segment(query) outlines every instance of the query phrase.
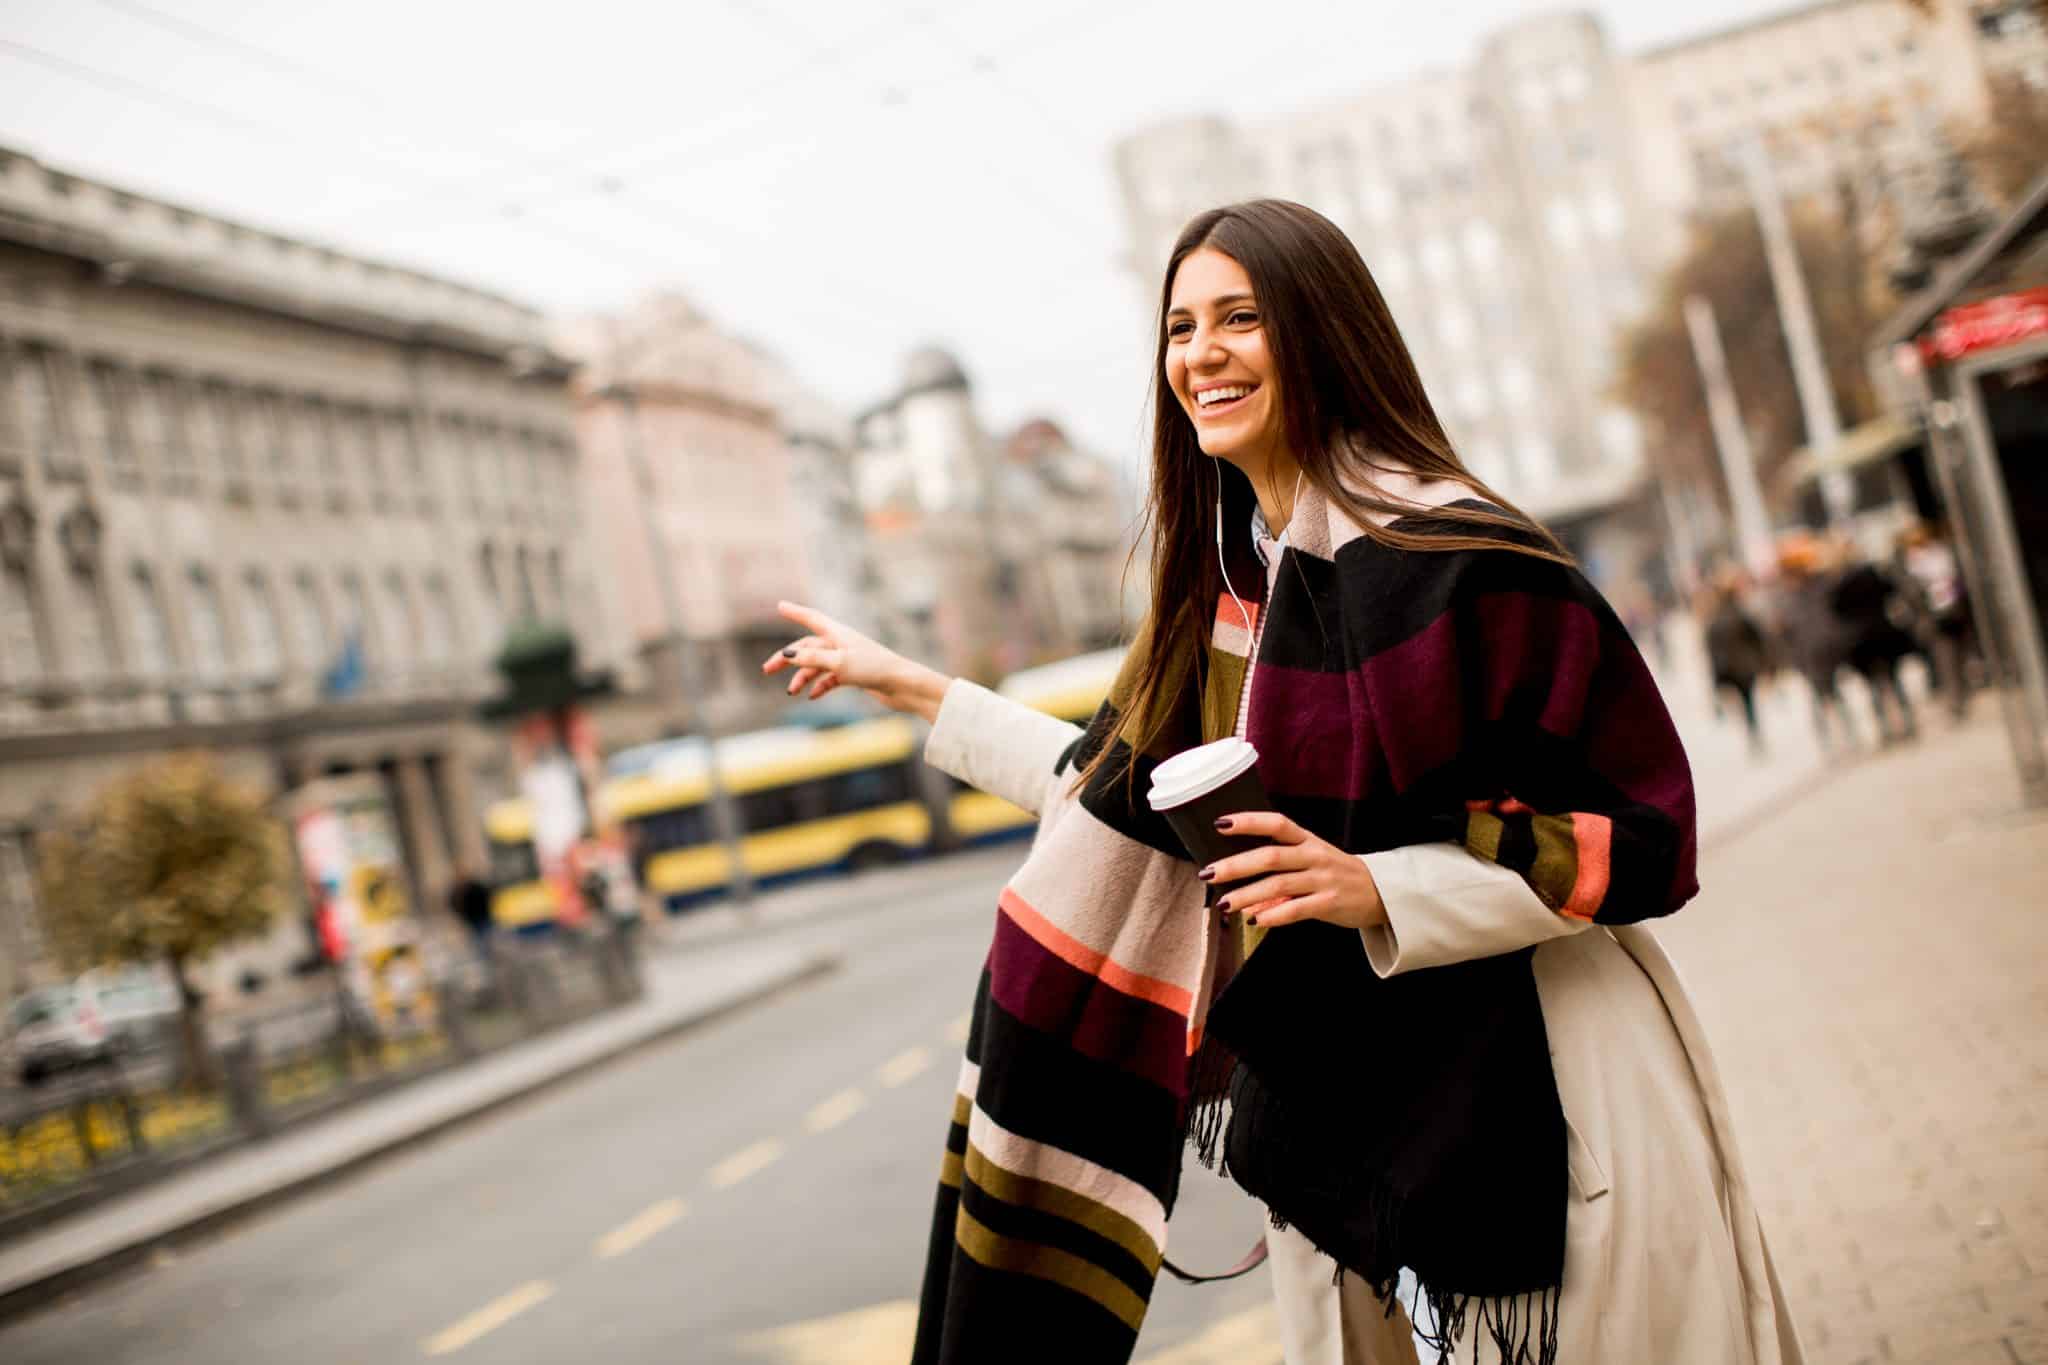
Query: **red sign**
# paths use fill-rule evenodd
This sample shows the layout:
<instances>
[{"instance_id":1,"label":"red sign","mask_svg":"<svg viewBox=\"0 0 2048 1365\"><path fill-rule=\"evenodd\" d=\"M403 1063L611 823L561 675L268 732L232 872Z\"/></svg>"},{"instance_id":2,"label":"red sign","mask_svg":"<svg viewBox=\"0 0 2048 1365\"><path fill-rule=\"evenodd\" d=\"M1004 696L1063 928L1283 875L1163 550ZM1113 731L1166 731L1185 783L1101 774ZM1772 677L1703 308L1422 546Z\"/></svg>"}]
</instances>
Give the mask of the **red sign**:
<instances>
[{"instance_id":1,"label":"red sign","mask_svg":"<svg viewBox=\"0 0 2048 1365\"><path fill-rule=\"evenodd\" d=\"M2048 288L2036 288L1950 309L1939 317L1930 336L1923 343L1929 359L1953 361L1973 353L2010 345L2039 336L2048 335Z\"/></svg>"}]
</instances>

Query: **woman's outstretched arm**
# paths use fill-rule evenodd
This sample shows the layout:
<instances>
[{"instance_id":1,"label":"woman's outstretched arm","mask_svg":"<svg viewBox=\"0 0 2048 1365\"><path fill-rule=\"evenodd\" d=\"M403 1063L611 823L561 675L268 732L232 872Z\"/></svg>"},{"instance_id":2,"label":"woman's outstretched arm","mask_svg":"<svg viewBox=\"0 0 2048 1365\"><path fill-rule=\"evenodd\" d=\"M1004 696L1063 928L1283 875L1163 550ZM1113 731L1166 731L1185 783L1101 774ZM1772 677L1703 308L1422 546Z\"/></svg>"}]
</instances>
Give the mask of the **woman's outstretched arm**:
<instances>
[{"instance_id":1,"label":"woman's outstretched arm","mask_svg":"<svg viewBox=\"0 0 2048 1365\"><path fill-rule=\"evenodd\" d=\"M1055 778L1059 759L1081 736L1080 728L960 679L953 679L906 658L832 618L800 604L782 602L779 611L811 632L762 662L764 675L796 669L786 689L793 696L806 691L813 701L844 685L859 687L889 709L921 717L933 726L924 751L928 762L959 779L1038 815Z\"/></svg>"}]
</instances>

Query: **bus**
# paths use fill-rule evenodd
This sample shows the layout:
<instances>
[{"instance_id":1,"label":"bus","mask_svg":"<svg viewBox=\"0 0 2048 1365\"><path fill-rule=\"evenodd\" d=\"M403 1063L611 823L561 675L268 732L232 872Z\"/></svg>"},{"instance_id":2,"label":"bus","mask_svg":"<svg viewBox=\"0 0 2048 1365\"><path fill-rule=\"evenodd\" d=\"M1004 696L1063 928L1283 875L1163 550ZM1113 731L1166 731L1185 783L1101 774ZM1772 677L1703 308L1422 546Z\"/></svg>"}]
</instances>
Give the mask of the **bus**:
<instances>
[{"instance_id":1,"label":"bus","mask_svg":"<svg viewBox=\"0 0 2048 1365\"><path fill-rule=\"evenodd\" d=\"M999 694L1064 720L1086 725L1107 695L1125 654L1121 648L1093 652L1012 673L997 686ZM948 775L947 822L956 840L963 845L978 845L1029 835L1037 817L1000 798L972 788Z\"/></svg>"},{"instance_id":2,"label":"bus","mask_svg":"<svg viewBox=\"0 0 2048 1365\"><path fill-rule=\"evenodd\" d=\"M976 845L1027 835L1035 822L1030 813L949 777L923 780L915 728L903 717L885 716L821 728L793 725L729 736L718 741L720 770L742 827L741 857L757 886L876 866L934 852L945 844ZM728 852L713 831L703 739L685 738L638 746L612 756L598 799L608 819L623 827L634 875L666 911L677 912L725 893L732 876ZM484 819L492 866L494 923L518 931L546 929L558 919L555 891L541 880L533 849L531 808L522 797L493 804ZM1105 651L1014 674L998 686L1001 693L1078 724L1092 716L1114 677L1122 652Z\"/></svg>"}]
</instances>

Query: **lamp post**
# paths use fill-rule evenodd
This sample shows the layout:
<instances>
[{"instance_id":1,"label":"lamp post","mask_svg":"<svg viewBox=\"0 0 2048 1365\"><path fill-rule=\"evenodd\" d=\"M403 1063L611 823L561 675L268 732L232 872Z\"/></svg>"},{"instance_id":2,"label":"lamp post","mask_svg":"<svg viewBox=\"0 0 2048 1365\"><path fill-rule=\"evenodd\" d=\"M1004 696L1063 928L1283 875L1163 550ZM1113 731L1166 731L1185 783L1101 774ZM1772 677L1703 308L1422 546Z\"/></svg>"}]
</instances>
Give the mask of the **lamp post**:
<instances>
[{"instance_id":1,"label":"lamp post","mask_svg":"<svg viewBox=\"0 0 2048 1365\"><path fill-rule=\"evenodd\" d=\"M687 731L701 735L704 742L707 779L714 823L730 864L732 896L742 905L752 907L754 887L742 855L740 822L725 783L717 751L717 733L697 699L703 680L699 657L684 635L682 610L669 560L668 545L657 514L653 475L641 439L638 395L631 383L617 378L596 391L595 397L616 401L623 411L622 436L625 454L635 480L652 571L658 587L666 637L676 652L682 720Z\"/></svg>"}]
</instances>

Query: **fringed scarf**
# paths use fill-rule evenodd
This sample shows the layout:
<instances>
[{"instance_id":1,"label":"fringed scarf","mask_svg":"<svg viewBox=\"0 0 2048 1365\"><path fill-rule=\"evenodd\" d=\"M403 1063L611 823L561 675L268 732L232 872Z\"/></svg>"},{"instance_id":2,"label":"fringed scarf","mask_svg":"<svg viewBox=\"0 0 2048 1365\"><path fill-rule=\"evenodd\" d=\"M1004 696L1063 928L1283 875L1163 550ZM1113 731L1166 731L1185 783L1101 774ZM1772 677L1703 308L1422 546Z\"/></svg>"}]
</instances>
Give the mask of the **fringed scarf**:
<instances>
[{"instance_id":1,"label":"fringed scarf","mask_svg":"<svg viewBox=\"0 0 2048 1365\"><path fill-rule=\"evenodd\" d=\"M1186 1139L1349 1273L1360 1274L1389 1305L1400 1268L1416 1271L1440 1332L1440 1360L1461 1340L1490 1340L1503 1363L1554 1365L1568 1189L1566 1139L1530 960L1534 949L1379 979L1354 932L1314 921L1231 942L1174 834L1143 802L1153 766L1188 745L1230 734L1258 639L1247 731L1275 809L1350 853L1445 840L1519 873L1557 914L1610 925L1670 913L1695 891L1693 795L1685 755L1648 671L1613 612L1578 571L1508 550L1415 552L1382 547L1305 489L1271 600L1220 601L1206 663L1158 727L1121 714L1127 681L1065 755L1030 856L1002 892L958 1087L922 1294L914 1365L1127 1362L1160 1267ZM1248 543L1232 545L1234 582L1264 584ZM1083 790L1071 776L1105 743L1116 751ZM1426 512L1400 522L1403 530L1450 529Z\"/></svg>"}]
</instances>

